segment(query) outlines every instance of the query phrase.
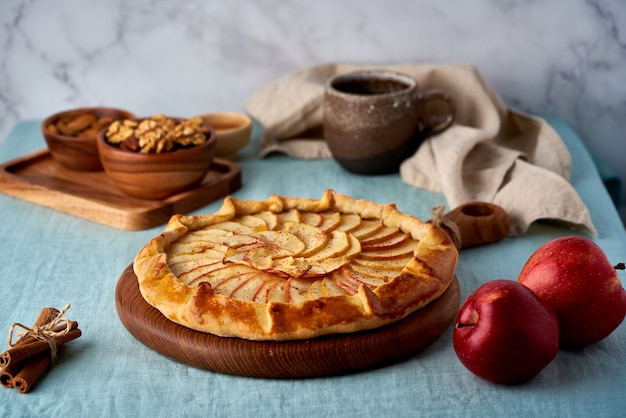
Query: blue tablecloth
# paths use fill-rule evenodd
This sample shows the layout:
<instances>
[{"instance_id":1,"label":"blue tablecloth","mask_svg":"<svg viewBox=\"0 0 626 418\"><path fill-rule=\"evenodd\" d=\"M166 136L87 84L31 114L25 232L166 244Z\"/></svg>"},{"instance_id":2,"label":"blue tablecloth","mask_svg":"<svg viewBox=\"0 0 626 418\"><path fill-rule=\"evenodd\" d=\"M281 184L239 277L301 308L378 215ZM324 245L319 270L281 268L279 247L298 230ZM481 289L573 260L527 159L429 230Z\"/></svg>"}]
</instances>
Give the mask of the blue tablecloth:
<instances>
[{"instance_id":1,"label":"blue tablecloth","mask_svg":"<svg viewBox=\"0 0 626 418\"><path fill-rule=\"evenodd\" d=\"M234 416L456 416L585 416L623 416L626 406L626 324L603 341L580 351L563 351L536 379L518 386L496 386L474 376L459 363L453 350L451 328L426 349L395 365L346 376L296 380L272 380L225 375L201 370L170 360L143 345L128 333L117 316L114 292L121 273L147 241L161 231L162 227L133 232L118 230L0 194L0 278L1 282L0 339L14 321L32 325L41 307L72 305L67 316L78 321L84 336L64 347L57 362L29 393L21 396L16 390L0 388L0 415L5 416ZM233 196L248 199L265 199L271 194L318 198L326 188L382 203L395 202L400 210L424 219L430 218L430 208L445 201L444 196L405 185L398 175L364 177L346 173L333 160L301 161L278 155L262 160L257 159L258 129L252 142L240 155L244 186ZM498 278L515 279L527 258L539 245L551 239L577 232L551 225L535 223L524 237L510 238L491 246L462 250L458 270L462 301L480 284ZM561 119L548 119L565 141L573 156L572 182L588 206L600 236L595 239L614 263L626 260L626 234L589 154L576 134ZM37 121L18 123L0 149L0 162L6 161L46 147ZM193 213L211 213L221 206L220 200ZM7 348L0 340L0 350Z\"/></svg>"}]
</instances>

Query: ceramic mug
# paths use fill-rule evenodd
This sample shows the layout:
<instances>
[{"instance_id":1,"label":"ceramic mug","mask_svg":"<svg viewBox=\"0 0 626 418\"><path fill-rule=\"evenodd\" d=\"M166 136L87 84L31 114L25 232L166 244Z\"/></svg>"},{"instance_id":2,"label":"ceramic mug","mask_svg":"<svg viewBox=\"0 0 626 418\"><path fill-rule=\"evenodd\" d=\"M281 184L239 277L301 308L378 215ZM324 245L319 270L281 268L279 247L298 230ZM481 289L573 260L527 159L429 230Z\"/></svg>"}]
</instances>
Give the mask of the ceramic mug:
<instances>
[{"instance_id":1,"label":"ceramic mug","mask_svg":"<svg viewBox=\"0 0 626 418\"><path fill-rule=\"evenodd\" d=\"M455 108L453 99L444 92L430 91L419 94L417 80L407 75L389 70L369 70L337 75L331 78L326 82L323 109L323 119L324 137L335 160L348 171L359 174L384 174L398 172L401 162L413 154L426 137L447 128L454 120Z\"/></svg>"}]
</instances>

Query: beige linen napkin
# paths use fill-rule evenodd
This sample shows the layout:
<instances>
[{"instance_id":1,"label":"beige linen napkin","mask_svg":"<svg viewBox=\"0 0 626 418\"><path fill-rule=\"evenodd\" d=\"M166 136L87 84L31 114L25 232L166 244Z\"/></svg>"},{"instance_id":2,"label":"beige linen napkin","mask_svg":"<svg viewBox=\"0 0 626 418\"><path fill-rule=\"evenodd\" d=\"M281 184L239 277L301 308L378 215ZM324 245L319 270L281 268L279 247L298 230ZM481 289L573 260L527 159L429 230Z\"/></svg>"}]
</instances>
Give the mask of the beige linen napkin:
<instances>
[{"instance_id":1,"label":"beige linen napkin","mask_svg":"<svg viewBox=\"0 0 626 418\"><path fill-rule=\"evenodd\" d=\"M401 178L408 184L444 194L451 209L469 201L483 201L495 203L507 211L512 220L511 235L522 235L532 222L539 220L555 221L596 235L588 210L568 180L570 173L570 155L558 134L542 119L508 109L496 92L487 85L473 66L452 64L414 64L379 66L334 63L304 68L285 75L255 92L245 104L245 109L264 126L265 132L261 142L261 157L277 152L305 159L332 157L322 134L322 105L325 82L333 75L364 69L385 68L405 73L417 79L421 91L436 89L445 91L453 97L456 103L456 120L450 128L426 140L413 156L404 161L400 168Z\"/></svg>"}]
</instances>

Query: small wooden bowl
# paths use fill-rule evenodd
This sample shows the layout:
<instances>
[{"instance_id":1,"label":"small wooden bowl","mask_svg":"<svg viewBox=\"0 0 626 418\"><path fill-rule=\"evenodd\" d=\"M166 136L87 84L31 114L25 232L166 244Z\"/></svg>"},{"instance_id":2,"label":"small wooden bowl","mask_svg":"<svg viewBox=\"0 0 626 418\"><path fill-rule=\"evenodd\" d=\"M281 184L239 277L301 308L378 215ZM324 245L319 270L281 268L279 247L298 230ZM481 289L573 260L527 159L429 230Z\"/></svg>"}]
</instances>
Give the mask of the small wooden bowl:
<instances>
[{"instance_id":1,"label":"small wooden bowl","mask_svg":"<svg viewBox=\"0 0 626 418\"><path fill-rule=\"evenodd\" d=\"M200 145L174 151L155 154L143 154L138 152L121 149L108 143L106 139L106 129L102 130L98 136L97 143L101 162L107 175L114 181L118 188L127 194L137 197L154 200L164 198L193 188L200 184L209 171L214 158L217 143L215 130L209 127L206 142Z\"/></svg>"},{"instance_id":2,"label":"small wooden bowl","mask_svg":"<svg viewBox=\"0 0 626 418\"><path fill-rule=\"evenodd\" d=\"M235 160L239 150L248 144L252 130L252 120L246 115L241 113L231 112L217 112L200 115L205 124L215 129L217 137L217 145L216 156L222 158L230 160Z\"/></svg>"},{"instance_id":3,"label":"small wooden bowl","mask_svg":"<svg viewBox=\"0 0 626 418\"><path fill-rule=\"evenodd\" d=\"M57 127L61 123L64 127L66 121L73 121L84 115L93 115L98 119L106 117L113 120L122 119L131 119L135 117L132 113L121 109L98 107L91 108L81 108L59 112L48 117L41 123L41 130L50 152L54 159L67 168L80 171L98 171L103 169L99 157L97 143L97 135L103 126L93 130L83 130L75 135L69 134L63 134ZM66 133L72 132L72 130L65 130Z\"/></svg>"},{"instance_id":4,"label":"small wooden bowl","mask_svg":"<svg viewBox=\"0 0 626 418\"><path fill-rule=\"evenodd\" d=\"M483 202L475 201L463 204L446 214L445 217L455 223L458 227L461 241L461 248L467 248L497 242L509 235L511 222L509 215L502 207L488 202Z\"/></svg>"}]
</instances>

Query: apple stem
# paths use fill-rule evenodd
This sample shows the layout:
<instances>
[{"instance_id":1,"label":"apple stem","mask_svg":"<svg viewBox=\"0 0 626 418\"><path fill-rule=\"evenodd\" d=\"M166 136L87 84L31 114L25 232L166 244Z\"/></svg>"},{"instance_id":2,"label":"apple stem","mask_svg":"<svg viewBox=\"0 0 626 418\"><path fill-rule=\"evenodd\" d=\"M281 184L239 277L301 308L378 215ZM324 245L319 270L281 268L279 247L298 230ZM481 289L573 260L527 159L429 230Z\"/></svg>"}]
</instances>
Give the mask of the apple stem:
<instances>
[{"instance_id":1,"label":"apple stem","mask_svg":"<svg viewBox=\"0 0 626 418\"><path fill-rule=\"evenodd\" d=\"M460 328L469 327L475 326L475 324L467 323L457 323L455 326L455 328L460 329Z\"/></svg>"},{"instance_id":2,"label":"apple stem","mask_svg":"<svg viewBox=\"0 0 626 418\"><path fill-rule=\"evenodd\" d=\"M613 267L616 270L626 270L626 264L623 262L621 262L619 263Z\"/></svg>"}]
</instances>

